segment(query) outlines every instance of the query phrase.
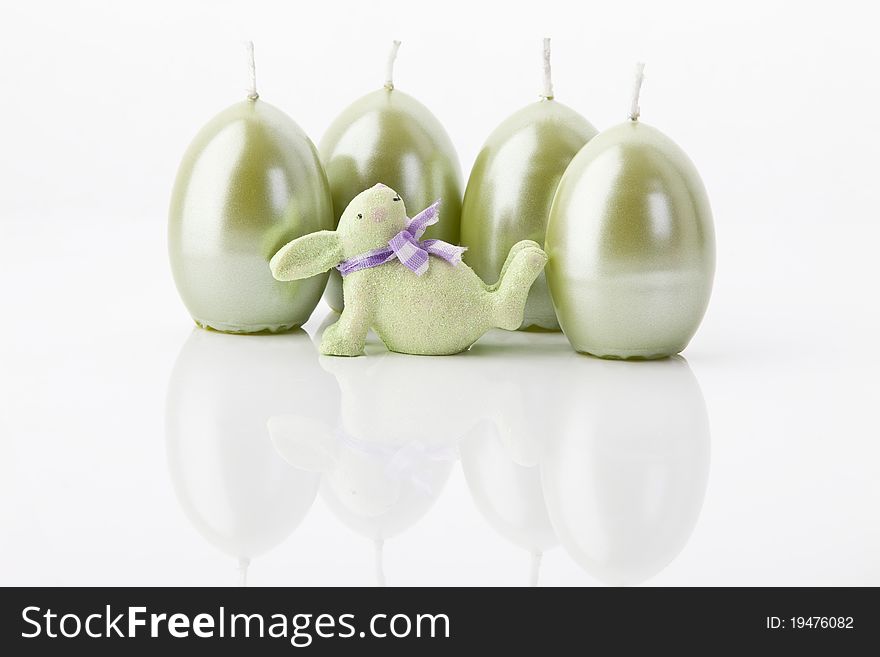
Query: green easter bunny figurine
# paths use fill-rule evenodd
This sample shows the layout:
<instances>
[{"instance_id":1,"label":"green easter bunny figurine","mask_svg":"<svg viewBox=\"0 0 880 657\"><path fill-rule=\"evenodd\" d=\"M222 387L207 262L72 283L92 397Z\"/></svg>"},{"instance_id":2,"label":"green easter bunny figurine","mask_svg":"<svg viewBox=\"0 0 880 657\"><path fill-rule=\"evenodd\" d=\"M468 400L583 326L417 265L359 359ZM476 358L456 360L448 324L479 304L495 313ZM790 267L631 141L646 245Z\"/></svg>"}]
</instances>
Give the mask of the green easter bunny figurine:
<instances>
[{"instance_id":1,"label":"green easter bunny figurine","mask_svg":"<svg viewBox=\"0 0 880 657\"><path fill-rule=\"evenodd\" d=\"M371 327L390 351L428 356L454 354L468 349L483 333L494 327L515 331L520 326L529 289L548 259L537 243L525 239L512 246L497 283L488 286L460 258L464 249L438 240L419 240L426 227L438 221L438 202L409 220L403 201L395 191L380 183L356 196L343 213L337 230L311 233L289 242L274 255L269 264L274 277L282 282L315 276L336 266L342 274L345 307L338 321L324 331L320 350L325 355L354 356L362 354L367 333Z\"/></svg>"}]
</instances>

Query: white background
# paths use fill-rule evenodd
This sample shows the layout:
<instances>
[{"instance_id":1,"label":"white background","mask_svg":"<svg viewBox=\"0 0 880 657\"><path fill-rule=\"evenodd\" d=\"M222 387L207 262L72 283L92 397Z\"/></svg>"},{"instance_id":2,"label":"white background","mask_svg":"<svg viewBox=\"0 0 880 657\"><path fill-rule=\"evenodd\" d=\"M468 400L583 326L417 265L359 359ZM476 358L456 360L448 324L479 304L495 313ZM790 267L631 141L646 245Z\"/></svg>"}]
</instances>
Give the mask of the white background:
<instances>
[{"instance_id":1,"label":"white background","mask_svg":"<svg viewBox=\"0 0 880 657\"><path fill-rule=\"evenodd\" d=\"M288 112L315 141L348 102L382 85L389 41L403 40L395 75L397 86L424 102L444 124L458 149L465 176L486 136L501 120L539 94L541 37L552 36L555 96L602 129L626 119L634 61L648 61L641 119L665 131L691 156L704 178L715 212L719 261L715 289L706 320L684 355L701 387L711 426L711 458L701 513L669 566L643 579L652 584L880 584L880 440L878 215L880 52L871 3L539 2L146 2L4 2L0 31L0 365L2 399L0 473L0 584L234 584L236 562L201 537L181 508L173 488L165 435L166 392L175 360L192 328L171 280L164 243L167 204L178 160L201 124L243 96L247 77L241 40L255 40L260 97ZM420 521L384 546L388 584L522 584L528 582L528 555L496 533L477 511L457 462L434 506ZM320 497L297 530L252 563L251 584L374 584L372 544L339 522ZM556 548L544 556L541 583L589 585L603 582L602 569L579 566L566 548ZM539 354L566 344L551 337L524 345Z\"/></svg>"}]
</instances>

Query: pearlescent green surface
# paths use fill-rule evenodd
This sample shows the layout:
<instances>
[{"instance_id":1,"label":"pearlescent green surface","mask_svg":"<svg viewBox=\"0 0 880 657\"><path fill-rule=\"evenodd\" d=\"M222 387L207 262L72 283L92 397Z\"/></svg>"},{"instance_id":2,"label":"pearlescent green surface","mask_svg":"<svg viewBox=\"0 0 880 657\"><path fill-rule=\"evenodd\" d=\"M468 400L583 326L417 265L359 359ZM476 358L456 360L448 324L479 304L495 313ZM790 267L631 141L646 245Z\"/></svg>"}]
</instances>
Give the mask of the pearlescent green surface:
<instances>
[{"instance_id":1,"label":"pearlescent green surface","mask_svg":"<svg viewBox=\"0 0 880 657\"><path fill-rule=\"evenodd\" d=\"M439 198L443 199L441 223L427 228L424 239L436 238L455 244L459 243L462 188L460 164L452 142L437 118L420 102L398 90L383 88L356 100L335 119L320 142L319 148L331 188L336 223L356 195L380 182L398 191L415 214ZM324 298L335 311L341 311L343 307L341 277L334 269Z\"/></svg>"},{"instance_id":2,"label":"pearlescent green surface","mask_svg":"<svg viewBox=\"0 0 880 657\"><path fill-rule=\"evenodd\" d=\"M552 200L561 177L573 157L598 131L578 113L551 98L530 105L511 115L494 130L479 153L469 178L463 201L461 224L462 245L469 247L463 258L484 281L491 283L497 280L510 248L520 240L531 240L543 245ZM543 272L534 283L527 302L522 328L559 329Z\"/></svg>"},{"instance_id":3,"label":"pearlescent green surface","mask_svg":"<svg viewBox=\"0 0 880 657\"><path fill-rule=\"evenodd\" d=\"M328 184L314 145L296 123L284 113L261 100L245 100L224 110L202 128L186 151L176 177L169 214L168 244L173 276L182 300L198 325L222 331L243 333L287 330L305 323L319 300L327 279L326 274L294 283L274 281L268 266L269 259L282 245L299 236L333 226L332 204Z\"/></svg>"},{"instance_id":4,"label":"pearlescent green surface","mask_svg":"<svg viewBox=\"0 0 880 657\"><path fill-rule=\"evenodd\" d=\"M660 131L635 120L607 129L588 143L574 158L560 183L552 206L546 239L548 287L562 328L575 350L607 358L662 358L685 349L703 318L711 292L715 263L714 230L709 202L698 171L680 148Z\"/></svg>"}]
</instances>

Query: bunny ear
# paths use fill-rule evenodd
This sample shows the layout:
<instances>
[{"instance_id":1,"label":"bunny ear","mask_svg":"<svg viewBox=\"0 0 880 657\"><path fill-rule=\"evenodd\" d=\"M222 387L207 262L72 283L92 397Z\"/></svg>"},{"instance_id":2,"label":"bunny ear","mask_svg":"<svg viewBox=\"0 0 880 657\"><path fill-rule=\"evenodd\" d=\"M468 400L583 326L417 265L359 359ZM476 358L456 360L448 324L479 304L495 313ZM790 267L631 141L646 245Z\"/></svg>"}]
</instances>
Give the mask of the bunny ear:
<instances>
[{"instance_id":1,"label":"bunny ear","mask_svg":"<svg viewBox=\"0 0 880 657\"><path fill-rule=\"evenodd\" d=\"M340 237L336 232L326 230L309 234L296 239L283 246L272 258L270 262L270 268L274 277L281 281L299 280L311 277L324 272L336 265L344 259Z\"/></svg>"}]
</instances>

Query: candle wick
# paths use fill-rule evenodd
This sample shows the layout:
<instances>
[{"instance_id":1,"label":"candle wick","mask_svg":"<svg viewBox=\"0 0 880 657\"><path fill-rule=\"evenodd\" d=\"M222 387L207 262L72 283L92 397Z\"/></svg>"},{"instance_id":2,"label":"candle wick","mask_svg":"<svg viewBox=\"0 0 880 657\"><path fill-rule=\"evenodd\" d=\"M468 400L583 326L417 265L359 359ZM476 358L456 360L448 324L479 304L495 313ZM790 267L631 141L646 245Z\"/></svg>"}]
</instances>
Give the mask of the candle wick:
<instances>
[{"instance_id":1,"label":"candle wick","mask_svg":"<svg viewBox=\"0 0 880 657\"><path fill-rule=\"evenodd\" d=\"M547 100L551 100L554 98L552 82L551 65L551 57L550 38L543 38L543 89L540 98Z\"/></svg>"},{"instance_id":2,"label":"candle wick","mask_svg":"<svg viewBox=\"0 0 880 657\"><path fill-rule=\"evenodd\" d=\"M376 585L379 587L386 587L386 580L384 570L384 541L381 539L374 539L374 567L376 578Z\"/></svg>"},{"instance_id":3,"label":"candle wick","mask_svg":"<svg viewBox=\"0 0 880 657\"><path fill-rule=\"evenodd\" d=\"M239 587L247 587L247 580L248 568L251 560L245 557L241 557L238 562Z\"/></svg>"},{"instance_id":4,"label":"candle wick","mask_svg":"<svg viewBox=\"0 0 880 657\"><path fill-rule=\"evenodd\" d=\"M384 87L390 91L394 89L393 75L394 65L401 42L398 40L394 40L387 60L386 69L386 79Z\"/></svg>"},{"instance_id":5,"label":"candle wick","mask_svg":"<svg viewBox=\"0 0 880 657\"><path fill-rule=\"evenodd\" d=\"M254 45L253 41L247 41L245 44L247 57L247 61L249 70L250 82L248 89L247 98L252 101L255 101L260 97L257 91L256 82L255 59L254 54Z\"/></svg>"},{"instance_id":6,"label":"candle wick","mask_svg":"<svg viewBox=\"0 0 880 657\"><path fill-rule=\"evenodd\" d=\"M531 554L529 584L530 587L537 587L539 583L539 579L541 562L543 556L541 551L536 551Z\"/></svg>"},{"instance_id":7,"label":"candle wick","mask_svg":"<svg viewBox=\"0 0 880 657\"><path fill-rule=\"evenodd\" d=\"M638 62L636 65L631 107L629 117L633 121L638 121L640 114L640 107L639 102L641 89L645 78L644 74L645 64L644 62Z\"/></svg>"}]
</instances>

